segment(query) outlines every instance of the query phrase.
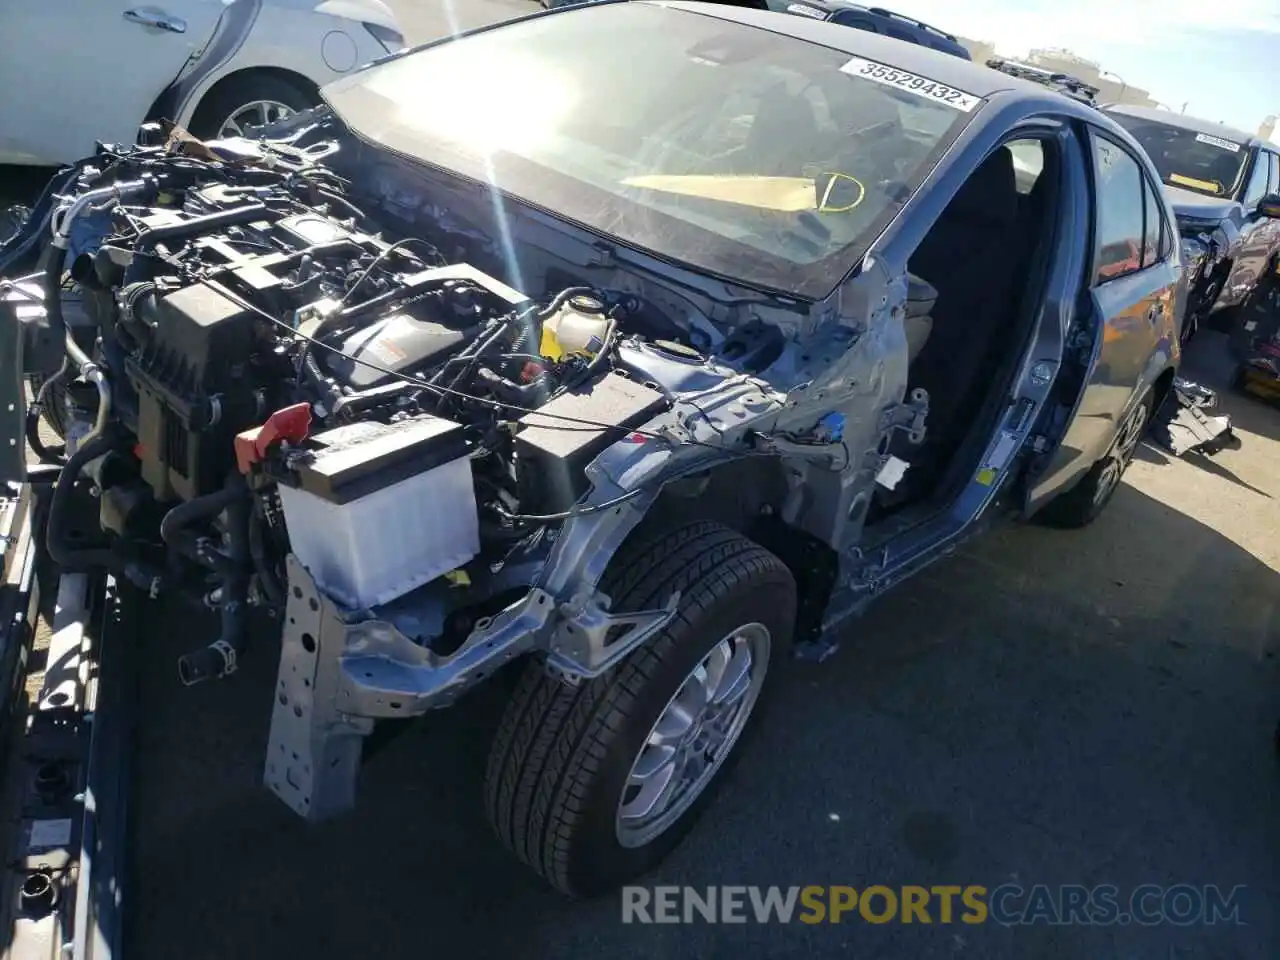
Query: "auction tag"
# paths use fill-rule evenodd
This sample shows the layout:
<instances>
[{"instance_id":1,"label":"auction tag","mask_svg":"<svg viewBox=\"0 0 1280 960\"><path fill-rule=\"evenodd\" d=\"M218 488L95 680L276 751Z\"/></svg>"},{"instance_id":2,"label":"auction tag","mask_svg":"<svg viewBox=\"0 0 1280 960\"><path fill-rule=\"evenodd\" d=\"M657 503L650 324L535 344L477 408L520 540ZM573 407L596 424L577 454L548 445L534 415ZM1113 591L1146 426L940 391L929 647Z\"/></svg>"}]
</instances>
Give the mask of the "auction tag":
<instances>
[{"instance_id":1,"label":"auction tag","mask_svg":"<svg viewBox=\"0 0 1280 960\"><path fill-rule=\"evenodd\" d=\"M850 75L906 91L926 99L932 100L965 112L971 112L982 102L981 98L941 83L894 67L856 57L851 59L841 67L841 71Z\"/></svg>"},{"instance_id":2,"label":"auction tag","mask_svg":"<svg viewBox=\"0 0 1280 960\"><path fill-rule=\"evenodd\" d=\"M1241 148L1237 143L1214 136L1202 133L1195 136L1197 142L1208 144L1237 154Z\"/></svg>"},{"instance_id":3,"label":"auction tag","mask_svg":"<svg viewBox=\"0 0 1280 960\"><path fill-rule=\"evenodd\" d=\"M820 9L803 4L794 3L787 6L787 11L799 15L821 20L825 20L827 16L826 12Z\"/></svg>"}]
</instances>

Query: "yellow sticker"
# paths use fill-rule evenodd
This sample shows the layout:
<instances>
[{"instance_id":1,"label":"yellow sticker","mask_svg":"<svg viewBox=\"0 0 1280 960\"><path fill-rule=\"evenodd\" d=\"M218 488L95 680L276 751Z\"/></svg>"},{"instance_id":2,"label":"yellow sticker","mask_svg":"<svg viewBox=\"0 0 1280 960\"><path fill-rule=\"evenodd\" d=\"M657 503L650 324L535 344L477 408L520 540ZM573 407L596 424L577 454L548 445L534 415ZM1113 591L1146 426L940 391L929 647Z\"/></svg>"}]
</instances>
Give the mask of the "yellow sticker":
<instances>
[{"instance_id":1,"label":"yellow sticker","mask_svg":"<svg viewBox=\"0 0 1280 960\"><path fill-rule=\"evenodd\" d=\"M1169 176L1170 181L1174 183L1198 189L1211 191L1216 194L1221 193L1223 188L1217 182L1201 180L1174 173Z\"/></svg>"},{"instance_id":2,"label":"yellow sticker","mask_svg":"<svg viewBox=\"0 0 1280 960\"><path fill-rule=\"evenodd\" d=\"M469 576L465 570L461 569L455 569L444 574L445 579L449 581L454 586L463 587L467 587L471 586L471 581Z\"/></svg>"},{"instance_id":3,"label":"yellow sticker","mask_svg":"<svg viewBox=\"0 0 1280 960\"><path fill-rule=\"evenodd\" d=\"M977 483L984 486L990 486L999 473L996 469L989 467L985 467L979 471L976 477Z\"/></svg>"}]
</instances>

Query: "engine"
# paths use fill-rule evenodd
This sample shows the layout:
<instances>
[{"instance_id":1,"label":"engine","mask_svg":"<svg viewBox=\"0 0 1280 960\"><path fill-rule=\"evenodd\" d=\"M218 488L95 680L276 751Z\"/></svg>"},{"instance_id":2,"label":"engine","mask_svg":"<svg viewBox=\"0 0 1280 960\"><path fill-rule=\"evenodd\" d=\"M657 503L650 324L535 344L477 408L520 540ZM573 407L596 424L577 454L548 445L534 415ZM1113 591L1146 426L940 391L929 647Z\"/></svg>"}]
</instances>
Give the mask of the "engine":
<instances>
[{"instance_id":1,"label":"engine","mask_svg":"<svg viewBox=\"0 0 1280 960\"><path fill-rule=\"evenodd\" d=\"M186 682L229 673L244 642L246 606L281 609L287 579L285 558L292 553L335 600L357 610L379 605L530 535L530 525L564 516L589 486L582 471L601 449L663 410L668 396L646 380L649 365L680 363L653 344L630 342L631 368L618 360L626 300L586 287L571 287L537 300L466 263L448 263L427 238L391 235L363 214L339 177L306 158L277 154L270 164L200 152L176 156L172 145L131 149L81 173L75 196L53 217L54 251L45 286L60 282L64 266L86 294L88 324L72 325L67 347L76 360L43 381L37 406L60 404L67 444L50 522L50 549L64 566L104 562L152 592L175 589L223 612L220 641L181 661ZM69 543L62 514L71 486L84 472L94 477L105 544Z\"/></svg>"},{"instance_id":2,"label":"engine","mask_svg":"<svg viewBox=\"0 0 1280 960\"><path fill-rule=\"evenodd\" d=\"M266 205L222 189L200 189L178 212L158 211L141 219L117 299L116 336L125 347L124 369L137 398L137 431L144 479L158 496L188 499L217 490L233 463L233 437L283 406L308 400L320 418L347 421L358 415L422 407L408 395L410 386L467 392L480 368L500 386L521 375L536 346L514 322L514 309L529 300L507 286L465 265L443 265L410 249L418 244L392 244L297 202ZM110 282L114 248L109 242L104 255Z\"/></svg>"}]
</instances>

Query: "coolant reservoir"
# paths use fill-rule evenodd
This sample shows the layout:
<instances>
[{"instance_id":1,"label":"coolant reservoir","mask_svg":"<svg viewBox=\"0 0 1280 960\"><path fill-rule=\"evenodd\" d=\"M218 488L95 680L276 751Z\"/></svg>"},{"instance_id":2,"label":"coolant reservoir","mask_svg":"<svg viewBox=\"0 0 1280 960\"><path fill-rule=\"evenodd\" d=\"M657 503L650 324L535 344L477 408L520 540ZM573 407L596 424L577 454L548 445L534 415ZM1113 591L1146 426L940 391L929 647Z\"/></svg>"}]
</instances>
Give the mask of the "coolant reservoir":
<instances>
[{"instance_id":1,"label":"coolant reservoir","mask_svg":"<svg viewBox=\"0 0 1280 960\"><path fill-rule=\"evenodd\" d=\"M544 322L540 347L540 354L552 360L559 360L569 354L584 354L592 357L603 345L608 323L603 304L587 294L571 297L558 312Z\"/></svg>"}]
</instances>

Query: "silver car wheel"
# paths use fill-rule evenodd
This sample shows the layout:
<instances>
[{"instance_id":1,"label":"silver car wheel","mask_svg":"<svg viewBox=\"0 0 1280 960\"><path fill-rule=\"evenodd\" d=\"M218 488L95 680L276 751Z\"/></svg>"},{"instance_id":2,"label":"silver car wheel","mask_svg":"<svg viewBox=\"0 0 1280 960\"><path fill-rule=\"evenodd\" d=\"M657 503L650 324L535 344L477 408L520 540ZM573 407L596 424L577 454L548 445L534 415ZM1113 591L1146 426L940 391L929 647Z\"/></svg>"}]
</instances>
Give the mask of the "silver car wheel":
<instances>
[{"instance_id":1,"label":"silver car wheel","mask_svg":"<svg viewBox=\"0 0 1280 960\"><path fill-rule=\"evenodd\" d=\"M617 809L616 828L618 842L631 849L647 844L674 824L704 791L736 743L758 699L768 668L771 643L770 631L760 623L742 625L712 647L687 676L661 712L633 762Z\"/></svg>"},{"instance_id":2,"label":"silver car wheel","mask_svg":"<svg viewBox=\"0 0 1280 960\"><path fill-rule=\"evenodd\" d=\"M275 100L255 100L240 106L219 125L217 138L225 138L243 136L248 128L262 126L292 116L296 111L288 105Z\"/></svg>"},{"instance_id":3,"label":"silver car wheel","mask_svg":"<svg viewBox=\"0 0 1280 960\"><path fill-rule=\"evenodd\" d=\"M1136 451L1149 418L1149 402L1144 398L1131 413L1119 432L1112 449L1105 460L1094 495L1094 502L1100 504L1107 499L1118 485L1124 472Z\"/></svg>"}]
</instances>

